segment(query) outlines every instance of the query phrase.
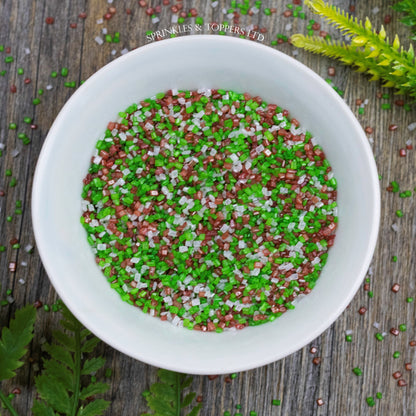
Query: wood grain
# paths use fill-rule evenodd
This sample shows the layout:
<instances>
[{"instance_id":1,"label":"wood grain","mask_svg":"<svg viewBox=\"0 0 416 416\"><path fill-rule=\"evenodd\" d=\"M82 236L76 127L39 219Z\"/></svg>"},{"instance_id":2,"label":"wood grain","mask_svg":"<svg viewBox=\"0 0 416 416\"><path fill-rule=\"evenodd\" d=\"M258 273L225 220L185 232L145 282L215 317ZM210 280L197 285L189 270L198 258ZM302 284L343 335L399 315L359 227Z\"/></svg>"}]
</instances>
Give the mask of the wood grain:
<instances>
[{"instance_id":1,"label":"wood grain","mask_svg":"<svg viewBox=\"0 0 416 416\"><path fill-rule=\"evenodd\" d=\"M413 362L416 367L416 348L409 348L409 341L416 338L416 303L405 303L408 296L416 297L415 284L416 197L402 199L384 189L395 179L403 190L412 190L416 187L415 150L409 150L404 158L398 154L410 138L415 146L415 134L406 127L416 120L416 113L394 105L392 92L384 89L377 83L370 83L366 77L327 59L299 51L297 58L326 79L329 65L335 67L336 75L332 81L345 92L345 99L357 116L363 127L372 126L372 146L381 178L382 206L380 236L371 269L370 289L374 294L373 299L361 288L348 308L332 326L308 346L280 361L261 368L239 374L230 383L225 375L212 380L202 376L194 377L193 387L203 398L202 416L221 416L226 409L234 413L236 404L242 404L241 414L248 415L252 409L262 416L311 415L383 415L387 416L416 415L416 386L414 372L404 371L404 362ZM0 254L0 299L6 298L6 289L11 289L15 303L0 309L0 324L6 324L17 308L37 300L50 305L56 298L36 250L31 255L23 249L27 244L34 245L30 208L33 173L42 144L54 119L74 90L64 87L64 81L81 81L118 56L123 48L130 50L146 43L146 30L171 27L171 7L163 7L158 25L154 25L141 7L134 0L114 0L117 14L109 21L97 25L109 6L105 0L50 1L46 0L0 0L0 44L10 48L15 59L12 64L4 63L5 52L0 53L0 71L6 69L8 73L0 78L2 97L0 104L0 142L6 145L0 160L0 189L7 194L0 198L0 244L7 246L7 251ZM107 415L137 416L147 409L141 394L156 378L156 369L125 356L102 343L100 348L113 372L110 390L106 396L112 403ZM3 383L1 387L7 393L17 385L23 393L13 401L20 415L29 415L34 396L34 376L38 373L42 342L51 338L51 330L56 327L58 317L40 309L36 325L36 334L30 349L30 360L12 381ZM264 0L262 5L276 8L277 12L270 17L262 13L241 18L240 25L257 24L268 29L264 43L268 46L277 33L305 32L308 21L282 17L287 2ZM392 14L393 20L386 28L390 37L397 31L406 45L409 34L408 29L398 21L398 14L391 9L388 0L372 0L364 2L339 0L334 3L345 9L355 5L355 15L362 19L368 14L375 26L381 25L386 14ZM221 9L230 7L230 1L221 0L218 7L213 8L210 1L183 0L184 10L195 7L206 22L221 22L226 19ZM98 45L94 38L101 35L104 26L111 35L120 30L121 43ZM389 334L380 342L375 339L375 332L386 332L404 322L408 330L395 337ZM398 387L391 374L400 370L408 384L405 388ZM366 403L365 398L374 395L381 391L384 397L371 409ZM51 78L50 73L64 67L69 69L68 77ZM357 98L368 99L364 115L358 115ZM5 174L6 169L11 169L18 182L15 188L9 187L10 179ZM30 146L24 146L16 135L24 131L31 139ZM23 202L23 215L13 215L16 199ZM38 128L34 130L22 122L24 116L32 117ZM17 237L23 248L13 250L8 241ZM279 50L292 55L294 49L288 44L278 45ZM7 267L12 260L18 263L17 271L11 274ZM42 88L41 104L34 106L32 100ZM352 330L353 342L345 342L345 330ZM351 370L358 365L363 371L362 377L355 376ZM396 281L401 286L397 295L389 289ZM44 19L49 16L55 17L54 25L47 25ZM392 103L392 110L381 110L382 103ZM363 305L369 311L361 317L357 311ZM389 99L377 98L378 92L391 94ZM17 131L7 129L11 121L18 124ZM281 406L271 406L272 399L281 399ZM311 362L316 355L322 358L318 366ZM401 351L400 359L392 359L393 351ZM79 12L86 12L88 16L85 20L78 18ZM17 67L24 67L25 75L17 75ZM315 356L309 352L311 345L318 347ZM400 208L404 214L403 218L397 218L395 213ZM10 93L11 84L16 84L17 94ZM398 130L389 131L390 124L398 124ZM292 31L285 31L287 23L293 23ZM324 406L317 406L317 398L322 398ZM393 254L398 256L397 263L390 261ZM392 231L392 224L397 224L399 232ZM69 23L77 23L77 29L70 28ZM11 156L15 148L20 153L15 157ZM23 80L31 77L31 83L26 85ZM5 221L8 215L14 216L11 222ZM152 7L163 3L154 1ZM379 322L379 330L372 325ZM308 19L314 17L307 11Z\"/></svg>"}]
</instances>

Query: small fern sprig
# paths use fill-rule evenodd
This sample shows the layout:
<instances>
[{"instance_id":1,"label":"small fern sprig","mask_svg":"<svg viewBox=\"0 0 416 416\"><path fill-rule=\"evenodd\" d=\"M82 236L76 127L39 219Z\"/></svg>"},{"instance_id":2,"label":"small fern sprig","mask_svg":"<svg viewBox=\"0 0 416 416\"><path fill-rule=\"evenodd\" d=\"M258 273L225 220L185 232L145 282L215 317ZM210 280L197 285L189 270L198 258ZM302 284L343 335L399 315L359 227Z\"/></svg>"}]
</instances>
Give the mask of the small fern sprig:
<instances>
[{"instance_id":1,"label":"small fern sprig","mask_svg":"<svg viewBox=\"0 0 416 416\"><path fill-rule=\"evenodd\" d=\"M393 86L399 79L402 84L407 82L407 77L403 75L400 78L398 74L392 74L389 66L380 66L377 61L368 57L372 52L372 50L364 50L348 45L343 42L335 41L328 41L316 36L311 37L306 37L298 41L298 46L314 53L321 54L329 57L338 59L348 65L355 65L357 72L367 72L372 75L371 81L372 80L384 79L389 85L385 84L385 86Z\"/></svg>"},{"instance_id":2,"label":"small fern sprig","mask_svg":"<svg viewBox=\"0 0 416 416\"><path fill-rule=\"evenodd\" d=\"M413 33L412 40L416 40L416 0L402 0L392 6L393 9L399 12L404 13L404 17L399 20L404 24L410 27Z\"/></svg>"},{"instance_id":3,"label":"small fern sprig","mask_svg":"<svg viewBox=\"0 0 416 416\"><path fill-rule=\"evenodd\" d=\"M29 344L33 337L34 325L36 315L36 311L33 306L29 305L16 311L15 318L10 321L9 327L3 327L0 342L0 381L12 378L16 375L15 370L24 364L21 360L26 353ZM8 397L0 390L0 403L4 405L13 416L18 416Z\"/></svg>"},{"instance_id":4,"label":"small fern sprig","mask_svg":"<svg viewBox=\"0 0 416 416\"><path fill-rule=\"evenodd\" d=\"M400 41L397 34L391 45L382 26L378 33L372 29L371 21L367 17L364 24L344 11L320 0L305 0L305 4L309 6L315 13L323 17L330 23L339 29L343 34L351 36L351 43L324 40L315 36L305 36L301 34L296 34L291 37L292 45L316 53L341 60L344 64L355 66L359 72L366 72L372 75L371 81L380 79L384 81L383 86L396 88L398 93L416 96L416 72L414 51L412 44L406 52L400 45Z\"/></svg>"},{"instance_id":5,"label":"small fern sprig","mask_svg":"<svg viewBox=\"0 0 416 416\"><path fill-rule=\"evenodd\" d=\"M52 332L55 343L45 344L44 348L51 358L43 361L43 370L40 375L36 377L35 382L40 399L35 400L32 410L34 416L97 416L102 415L110 403L102 399L91 399L97 394L105 393L109 387L106 383L97 382L83 383L85 376L93 374L104 366L106 360L100 356L86 359L85 355L92 353L100 340L91 335L90 331L84 328L63 303L61 311L63 318L60 323L66 331L58 330Z\"/></svg>"},{"instance_id":6,"label":"small fern sprig","mask_svg":"<svg viewBox=\"0 0 416 416\"><path fill-rule=\"evenodd\" d=\"M195 398L196 394L194 391L187 394L182 398L183 392L192 382L192 377L187 375L166 370L160 369L158 372L158 378L161 380L151 385L150 390L146 396L147 403L149 407L154 413L145 413L140 416L183 416L182 409L192 404ZM187 416L197 416L203 404L199 403L191 409Z\"/></svg>"}]
</instances>

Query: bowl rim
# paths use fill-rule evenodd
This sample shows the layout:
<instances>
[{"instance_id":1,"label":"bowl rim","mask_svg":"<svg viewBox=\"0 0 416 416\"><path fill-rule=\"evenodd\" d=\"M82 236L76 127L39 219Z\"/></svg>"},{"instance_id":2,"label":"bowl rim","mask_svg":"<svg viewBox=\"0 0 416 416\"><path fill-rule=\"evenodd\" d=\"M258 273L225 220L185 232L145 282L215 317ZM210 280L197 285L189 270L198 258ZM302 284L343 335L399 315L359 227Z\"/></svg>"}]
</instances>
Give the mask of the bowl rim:
<instances>
[{"instance_id":1,"label":"bowl rim","mask_svg":"<svg viewBox=\"0 0 416 416\"><path fill-rule=\"evenodd\" d=\"M367 249L360 262L360 278L355 279L344 299L326 320L318 323L314 329L310 331L308 336L299 341L283 353L275 353L257 360L255 365L251 363L242 363L231 370L227 368L226 372L239 372L266 365L292 354L302 348L320 335L334 323L345 309L357 292L364 278L372 259L377 242L380 222L380 213L381 207L378 174L372 150L360 124L345 101L331 88L325 80L304 64L284 53L259 43L229 36L211 35L201 35L184 36L147 44L135 49L107 64L90 76L85 83L77 89L60 110L51 127L43 144L37 163L33 181L31 206L34 235L41 260L52 285L60 297L78 320L107 344L121 352L131 357L160 368L161 363L154 359L150 359L140 353L140 350L132 351L124 347L122 343L108 336L104 328L95 325L88 315L78 310L61 285L47 252L48 248L48 243L40 226L42 211L41 207L43 202L41 196L37 191L44 175L47 174L47 160L50 155L53 142L58 139L56 133L65 118L73 103L88 87L90 82L135 56L153 48L168 47L173 43L202 42L206 40L213 41L227 42L231 44L244 42L247 46L268 54L275 55L280 61L289 63L310 76L332 99L337 101L343 109L343 117L348 118L349 122L359 136L370 173L369 180L374 202ZM185 372L192 374L210 374L195 368L178 365L173 362L167 364L163 362L162 367L174 371Z\"/></svg>"}]
</instances>

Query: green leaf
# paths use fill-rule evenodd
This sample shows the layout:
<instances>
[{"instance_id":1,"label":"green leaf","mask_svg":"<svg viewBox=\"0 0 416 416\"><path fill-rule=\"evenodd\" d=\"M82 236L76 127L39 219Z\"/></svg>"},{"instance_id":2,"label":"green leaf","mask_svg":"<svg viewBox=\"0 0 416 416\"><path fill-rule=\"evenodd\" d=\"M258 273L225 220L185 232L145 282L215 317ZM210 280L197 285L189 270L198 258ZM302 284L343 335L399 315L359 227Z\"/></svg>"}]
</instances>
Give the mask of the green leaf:
<instances>
[{"instance_id":1,"label":"green leaf","mask_svg":"<svg viewBox=\"0 0 416 416\"><path fill-rule=\"evenodd\" d=\"M83 343L83 339L91 333L77 321L65 305L61 304L63 318L60 322L61 326L71 333L71 336L60 330L53 330L54 344L45 344L44 350L52 357L43 361L43 369L41 375L35 378L35 382L40 399L35 400L33 411L36 416L70 416L79 415L86 416L101 415L108 406L108 402L100 399L87 404L82 402L91 396L106 392L109 388L108 384L99 382L85 386L81 377L96 371L105 364L105 360L100 357L88 358L82 354L82 349L86 353L92 352L99 341L95 336ZM49 409L60 414L50 413Z\"/></svg>"},{"instance_id":2,"label":"green leaf","mask_svg":"<svg viewBox=\"0 0 416 416\"><path fill-rule=\"evenodd\" d=\"M140 416L177 416L181 414L181 409L191 405L196 396L196 392L190 392L183 397L185 388L189 387L192 382L192 377L187 375L173 372L168 370L160 369L157 374L160 381L155 383L150 386L150 394L146 395L147 404L153 413L144 413ZM203 405L199 404L190 411L189 415L193 416L197 416L202 406Z\"/></svg>"},{"instance_id":3,"label":"green leaf","mask_svg":"<svg viewBox=\"0 0 416 416\"><path fill-rule=\"evenodd\" d=\"M82 342L88 335L91 335L91 331L87 330L89 329L83 328L85 329L81 330L81 338Z\"/></svg>"},{"instance_id":4,"label":"green leaf","mask_svg":"<svg viewBox=\"0 0 416 416\"><path fill-rule=\"evenodd\" d=\"M397 34L396 34L394 39L392 47L394 48L392 49L398 50L400 46L400 41Z\"/></svg>"},{"instance_id":5,"label":"green leaf","mask_svg":"<svg viewBox=\"0 0 416 416\"><path fill-rule=\"evenodd\" d=\"M172 385L176 384L176 379L177 373L167 370L163 369L159 369L157 373L159 378L165 383Z\"/></svg>"},{"instance_id":6,"label":"green leaf","mask_svg":"<svg viewBox=\"0 0 416 416\"><path fill-rule=\"evenodd\" d=\"M101 340L95 337L92 337L85 342L82 347L81 350L83 353L89 353L93 351L100 341Z\"/></svg>"},{"instance_id":7,"label":"green leaf","mask_svg":"<svg viewBox=\"0 0 416 416\"><path fill-rule=\"evenodd\" d=\"M71 354L64 348L66 347L56 344L45 344L44 346L44 350L51 355L51 357L60 362L66 364L69 368L73 370L74 368L74 361Z\"/></svg>"},{"instance_id":8,"label":"green leaf","mask_svg":"<svg viewBox=\"0 0 416 416\"><path fill-rule=\"evenodd\" d=\"M199 413L202 407L202 405L200 402L198 405L194 407L188 415L189 416L197 416Z\"/></svg>"},{"instance_id":9,"label":"green leaf","mask_svg":"<svg viewBox=\"0 0 416 416\"><path fill-rule=\"evenodd\" d=\"M416 66L414 62L414 52L412 46L407 53L401 48L399 37L395 36L392 45L387 38L386 33L382 25L379 32L372 28L371 22L367 18L364 25L354 17L342 10L322 0L305 0L305 4L309 6L314 12L324 18L342 33L350 36L351 44L323 39L316 36L304 36L300 34L292 35L291 40L293 45L311 52L338 59L348 65L353 65L358 72L366 72L372 76L371 80L381 80L384 86L396 88L397 92L416 97ZM401 7L405 1L407 6L413 9L413 13L416 21L416 0L403 0Z\"/></svg>"},{"instance_id":10,"label":"green leaf","mask_svg":"<svg viewBox=\"0 0 416 416\"><path fill-rule=\"evenodd\" d=\"M378 34L379 39L384 41L384 40L386 37L386 32L383 26L381 26L381 28Z\"/></svg>"},{"instance_id":11,"label":"green leaf","mask_svg":"<svg viewBox=\"0 0 416 416\"><path fill-rule=\"evenodd\" d=\"M101 368L105 365L106 360L102 357L96 357L85 361L81 373L83 375L87 375L99 370Z\"/></svg>"},{"instance_id":12,"label":"green leaf","mask_svg":"<svg viewBox=\"0 0 416 416\"><path fill-rule=\"evenodd\" d=\"M48 376L54 378L56 382L61 384L67 390L72 391L74 383L74 379L73 374L65 365L53 359L44 362L44 370L47 372Z\"/></svg>"},{"instance_id":13,"label":"green leaf","mask_svg":"<svg viewBox=\"0 0 416 416\"><path fill-rule=\"evenodd\" d=\"M75 352L76 347L75 346L75 339L61 331L57 330L51 332L55 340L59 342L66 347L69 351L74 352Z\"/></svg>"},{"instance_id":14,"label":"green leaf","mask_svg":"<svg viewBox=\"0 0 416 416\"><path fill-rule=\"evenodd\" d=\"M400 21L402 21L400 22L408 26L414 26L416 21L416 19L415 18L410 16L405 16L407 17L403 17Z\"/></svg>"},{"instance_id":15,"label":"green leaf","mask_svg":"<svg viewBox=\"0 0 416 416\"><path fill-rule=\"evenodd\" d=\"M194 392L190 392L192 393L188 393L183 400L181 406L183 408L189 406L192 402L196 396L196 393Z\"/></svg>"},{"instance_id":16,"label":"green leaf","mask_svg":"<svg viewBox=\"0 0 416 416\"><path fill-rule=\"evenodd\" d=\"M409 58L412 63L413 61L415 56L414 53L413 45L411 43L409 49L407 53L408 57Z\"/></svg>"},{"instance_id":17,"label":"green leaf","mask_svg":"<svg viewBox=\"0 0 416 416\"><path fill-rule=\"evenodd\" d=\"M147 398L146 396L147 403L150 409L155 412L153 415L160 416L177 416L177 414L176 409L173 408L170 403L169 403L161 398L153 396L148 396Z\"/></svg>"},{"instance_id":18,"label":"green leaf","mask_svg":"<svg viewBox=\"0 0 416 416\"><path fill-rule=\"evenodd\" d=\"M77 320L66 306L65 304L61 303L60 302L61 307L60 311L62 315L67 321L77 323L75 324L80 325Z\"/></svg>"},{"instance_id":19,"label":"green leaf","mask_svg":"<svg viewBox=\"0 0 416 416\"><path fill-rule=\"evenodd\" d=\"M62 319L60 322L61 326L69 331L74 332L76 331L77 324L72 321L69 321L65 319Z\"/></svg>"},{"instance_id":20,"label":"green leaf","mask_svg":"<svg viewBox=\"0 0 416 416\"><path fill-rule=\"evenodd\" d=\"M407 10L409 6L406 0L403 0L391 6L394 10L401 12L403 12Z\"/></svg>"},{"instance_id":21,"label":"green leaf","mask_svg":"<svg viewBox=\"0 0 416 416\"><path fill-rule=\"evenodd\" d=\"M97 399L85 406L80 408L77 414L77 416L98 416L102 415L104 411L108 408L110 402L107 401L102 399Z\"/></svg>"},{"instance_id":22,"label":"green leaf","mask_svg":"<svg viewBox=\"0 0 416 416\"><path fill-rule=\"evenodd\" d=\"M369 53L366 57L368 59L373 58L377 58L379 55L379 51L378 49L374 49L373 51Z\"/></svg>"},{"instance_id":23,"label":"green leaf","mask_svg":"<svg viewBox=\"0 0 416 416\"><path fill-rule=\"evenodd\" d=\"M193 380L194 379L190 376L189 376L187 377L186 377L182 383L181 388L184 389L190 386Z\"/></svg>"},{"instance_id":24,"label":"green leaf","mask_svg":"<svg viewBox=\"0 0 416 416\"><path fill-rule=\"evenodd\" d=\"M161 398L169 402L174 401L176 396L176 392L174 388L171 386L167 384L163 383L154 383L150 388L151 393L152 393L156 396Z\"/></svg>"},{"instance_id":25,"label":"green leaf","mask_svg":"<svg viewBox=\"0 0 416 416\"><path fill-rule=\"evenodd\" d=\"M32 408L32 412L34 416L56 416L55 411L54 413L53 409L48 406L44 402L38 401L37 400Z\"/></svg>"},{"instance_id":26,"label":"green leaf","mask_svg":"<svg viewBox=\"0 0 416 416\"><path fill-rule=\"evenodd\" d=\"M36 316L36 311L34 307L30 305L16 311L15 315L15 319L12 319L8 328L4 327L2 331L2 336L0 340L0 381L16 376L15 370L23 365L21 359L26 353L28 344L29 344L33 337L33 329Z\"/></svg>"},{"instance_id":27,"label":"green leaf","mask_svg":"<svg viewBox=\"0 0 416 416\"><path fill-rule=\"evenodd\" d=\"M391 64L390 60L386 59L386 60L381 61L377 64L380 66L389 66Z\"/></svg>"},{"instance_id":28,"label":"green leaf","mask_svg":"<svg viewBox=\"0 0 416 416\"><path fill-rule=\"evenodd\" d=\"M412 32L415 33L416 27L415 29L416 23L416 0L404 0L397 3L392 6L393 9L399 12L404 13L404 16L400 20L404 25L409 26ZM413 39L413 37L410 38Z\"/></svg>"},{"instance_id":29,"label":"green leaf","mask_svg":"<svg viewBox=\"0 0 416 416\"><path fill-rule=\"evenodd\" d=\"M103 383L97 382L98 383L93 383L82 389L80 395L80 400L84 400L89 397L97 394L104 393L109 389L109 385L107 383Z\"/></svg>"},{"instance_id":30,"label":"green leaf","mask_svg":"<svg viewBox=\"0 0 416 416\"><path fill-rule=\"evenodd\" d=\"M40 397L44 400L56 411L62 413L69 414L71 407L72 402L64 386L53 378L44 373L41 374L41 375L35 378L35 382L38 393Z\"/></svg>"},{"instance_id":31,"label":"green leaf","mask_svg":"<svg viewBox=\"0 0 416 416\"><path fill-rule=\"evenodd\" d=\"M352 42L353 46L363 46L368 42L368 38L367 38L363 36L357 36L352 39Z\"/></svg>"}]
</instances>

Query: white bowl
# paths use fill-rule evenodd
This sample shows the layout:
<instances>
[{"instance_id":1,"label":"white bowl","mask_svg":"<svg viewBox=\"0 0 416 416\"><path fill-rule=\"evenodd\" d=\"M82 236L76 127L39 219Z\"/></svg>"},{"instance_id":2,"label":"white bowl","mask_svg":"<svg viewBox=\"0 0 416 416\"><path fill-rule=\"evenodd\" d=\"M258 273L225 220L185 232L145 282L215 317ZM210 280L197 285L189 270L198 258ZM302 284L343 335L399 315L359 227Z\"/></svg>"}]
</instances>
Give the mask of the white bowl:
<instances>
[{"instance_id":1,"label":"white bowl","mask_svg":"<svg viewBox=\"0 0 416 416\"><path fill-rule=\"evenodd\" d=\"M236 372L264 365L285 357L309 343L333 323L350 302L360 285L368 267L376 244L380 212L379 182L373 155L362 129L347 105L327 83L305 66L284 54L258 43L229 37L198 35L167 40L142 47L119 58L102 68L74 93L59 114L51 128L40 155L34 179L32 205L34 230L38 248L49 278L61 298L77 318L98 337L121 352L152 365L186 373L213 374ZM196 89L201 87L222 88L257 95L286 109L318 138L332 166L338 182L339 226L334 246L330 249L328 261L313 291L298 303L295 310L289 311L273 322L237 331L206 333L179 328L148 315L121 300L97 267L84 230L80 224L82 180L87 172L95 143L105 130L108 122L117 119L117 114L132 103L172 88Z\"/></svg>"}]
</instances>

